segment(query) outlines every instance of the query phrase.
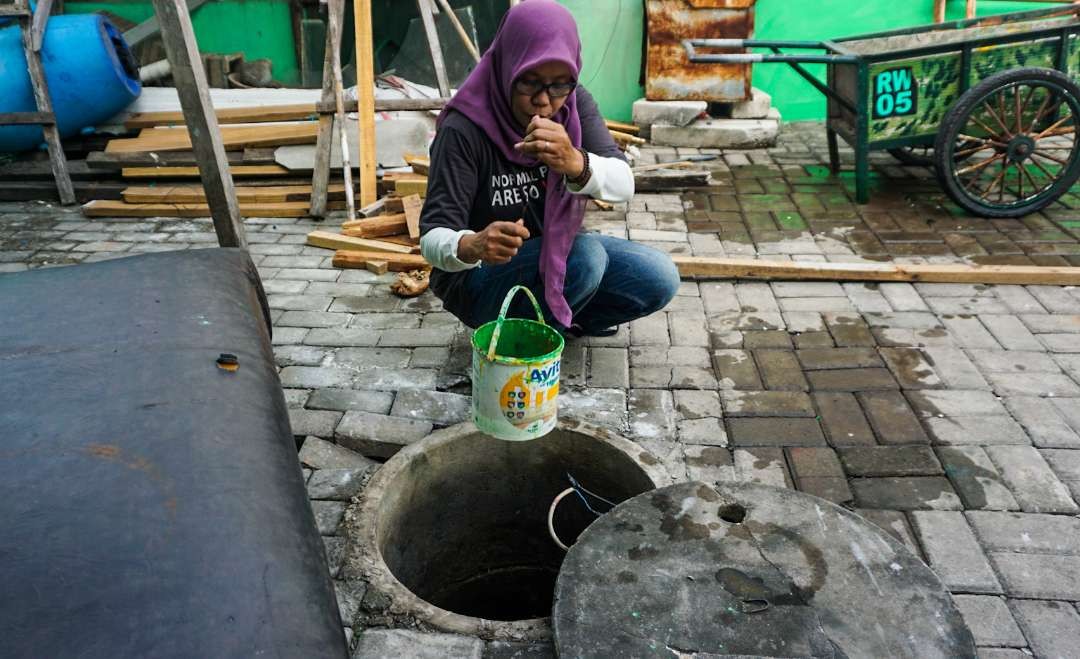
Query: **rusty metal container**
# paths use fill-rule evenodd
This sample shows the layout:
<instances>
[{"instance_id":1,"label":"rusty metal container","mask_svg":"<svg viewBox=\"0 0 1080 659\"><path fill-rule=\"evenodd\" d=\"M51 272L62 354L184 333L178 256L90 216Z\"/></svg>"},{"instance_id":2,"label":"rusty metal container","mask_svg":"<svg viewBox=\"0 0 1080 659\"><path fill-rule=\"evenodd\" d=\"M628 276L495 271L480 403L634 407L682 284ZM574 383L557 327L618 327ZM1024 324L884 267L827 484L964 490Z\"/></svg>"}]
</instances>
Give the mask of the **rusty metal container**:
<instances>
[{"instance_id":1,"label":"rusty metal container","mask_svg":"<svg viewBox=\"0 0 1080 659\"><path fill-rule=\"evenodd\" d=\"M751 96L751 64L691 64L681 43L684 38L723 38L744 39L752 37L754 25L754 6L757 0L647 0L647 37L646 98L650 100L700 100L716 102L734 102L748 100Z\"/></svg>"}]
</instances>

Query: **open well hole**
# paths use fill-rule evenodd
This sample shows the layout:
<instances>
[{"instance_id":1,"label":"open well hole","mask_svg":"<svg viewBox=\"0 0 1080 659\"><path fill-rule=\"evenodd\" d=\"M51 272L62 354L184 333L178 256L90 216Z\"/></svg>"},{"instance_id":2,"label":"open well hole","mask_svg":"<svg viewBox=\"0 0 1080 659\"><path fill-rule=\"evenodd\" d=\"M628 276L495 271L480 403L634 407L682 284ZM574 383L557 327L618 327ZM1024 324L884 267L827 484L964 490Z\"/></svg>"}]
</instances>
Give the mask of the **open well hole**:
<instances>
[{"instance_id":1,"label":"open well hole","mask_svg":"<svg viewBox=\"0 0 1080 659\"><path fill-rule=\"evenodd\" d=\"M733 503L722 506L719 510L719 515L722 520L731 523L742 523L746 516L747 510L741 505Z\"/></svg>"},{"instance_id":2,"label":"open well hole","mask_svg":"<svg viewBox=\"0 0 1080 659\"><path fill-rule=\"evenodd\" d=\"M656 486L637 459L612 444L578 431L557 429L542 439L523 442L499 441L474 431L416 454L387 485L379 504L375 541L388 569L400 583L429 604L465 616L503 621L526 620L550 616L555 581L565 553L554 544L547 531L547 512L554 498L569 486L566 474L571 473L582 486L617 503ZM575 495L561 501L555 519L556 532L569 545L597 517L587 511Z\"/></svg>"}]
</instances>

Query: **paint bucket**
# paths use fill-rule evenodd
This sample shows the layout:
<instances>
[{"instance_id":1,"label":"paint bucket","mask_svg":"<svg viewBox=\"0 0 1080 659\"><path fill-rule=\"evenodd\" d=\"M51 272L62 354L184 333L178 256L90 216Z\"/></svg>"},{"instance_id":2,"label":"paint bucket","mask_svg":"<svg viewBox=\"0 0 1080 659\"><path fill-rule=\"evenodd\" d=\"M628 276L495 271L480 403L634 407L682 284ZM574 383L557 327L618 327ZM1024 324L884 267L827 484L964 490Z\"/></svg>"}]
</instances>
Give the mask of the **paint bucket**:
<instances>
[{"instance_id":1,"label":"paint bucket","mask_svg":"<svg viewBox=\"0 0 1080 659\"><path fill-rule=\"evenodd\" d=\"M559 333L545 323L539 305L529 289L520 285L514 287L507 293L497 319L481 325L473 334L472 384L473 388L472 403L473 419L477 427L484 433L503 440L522 441L540 438L556 427L560 364L564 341ZM513 298L519 291L527 294L536 312L538 321L505 317Z\"/></svg>"}]
</instances>

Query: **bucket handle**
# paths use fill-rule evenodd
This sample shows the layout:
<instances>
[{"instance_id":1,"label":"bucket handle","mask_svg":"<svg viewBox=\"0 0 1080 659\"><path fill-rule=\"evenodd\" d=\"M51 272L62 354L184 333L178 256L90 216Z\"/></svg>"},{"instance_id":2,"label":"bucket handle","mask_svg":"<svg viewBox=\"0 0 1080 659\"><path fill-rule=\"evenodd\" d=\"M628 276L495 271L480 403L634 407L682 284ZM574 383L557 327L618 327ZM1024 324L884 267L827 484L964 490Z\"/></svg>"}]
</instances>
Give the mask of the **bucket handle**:
<instances>
[{"instance_id":1,"label":"bucket handle","mask_svg":"<svg viewBox=\"0 0 1080 659\"><path fill-rule=\"evenodd\" d=\"M502 326L511 303L517 292L521 291L525 293L531 302L534 309L537 315L537 321L542 324L545 324L544 317L540 307L535 297L528 287L521 285L515 285L508 292L504 300L498 316L489 346L487 357L489 361L493 361L497 351L497 345L501 332Z\"/></svg>"}]
</instances>

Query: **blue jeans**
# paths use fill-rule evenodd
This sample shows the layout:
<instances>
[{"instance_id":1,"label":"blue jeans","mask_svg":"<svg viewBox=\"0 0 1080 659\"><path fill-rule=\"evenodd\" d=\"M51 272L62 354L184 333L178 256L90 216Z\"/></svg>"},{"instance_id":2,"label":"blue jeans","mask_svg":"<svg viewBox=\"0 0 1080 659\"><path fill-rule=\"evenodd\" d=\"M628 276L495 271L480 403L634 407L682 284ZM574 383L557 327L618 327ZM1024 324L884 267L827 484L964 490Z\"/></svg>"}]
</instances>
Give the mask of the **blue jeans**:
<instances>
[{"instance_id":1,"label":"blue jeans","mask_svg":"<svg viewBox=\"0 0 1080 659\"><path fill-rule=\"evenodd\" d=\"M564 296L573 313L573 325L584 335L594 334L663 309L677 292L680 280L677 269L668 255L652 248L622 239L591 233L577 235L567 260ZM547 322L564 333L567 329L555 322L544 298L544 286L539 271L540 238L527 241L510 262L496 266L483 265L470 271L465 286L472 305L464 322L474 328L497 317L505 296L512 287L519 284L527 286L539 301ZM535 312L524 295L519 295L511 306L509 317L535 318Z\"/></svg>"}]
</instances>

